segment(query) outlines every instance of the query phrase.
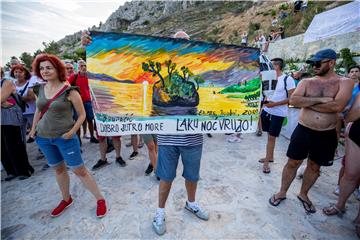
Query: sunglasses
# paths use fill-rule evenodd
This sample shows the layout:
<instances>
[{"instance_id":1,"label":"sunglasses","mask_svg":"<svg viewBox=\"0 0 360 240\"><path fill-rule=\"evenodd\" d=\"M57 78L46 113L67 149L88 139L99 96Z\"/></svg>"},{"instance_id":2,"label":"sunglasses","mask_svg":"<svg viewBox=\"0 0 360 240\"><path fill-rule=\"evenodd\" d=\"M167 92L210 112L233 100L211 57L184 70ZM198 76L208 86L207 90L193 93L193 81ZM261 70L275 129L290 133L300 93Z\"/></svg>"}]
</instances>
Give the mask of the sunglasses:
<instances>
[{"instance_id":1,"label":"sunglasses","mask_svg":"<svg viewBox=\"0 0 360 240\"><path fill-rule=\"evenodd\" d=\"M320 61L312 62L311 61L310 66L318 68L320 68L322 64L328 62L332 60L327 60L325 61Z\"/></svg>"}]
</instances>

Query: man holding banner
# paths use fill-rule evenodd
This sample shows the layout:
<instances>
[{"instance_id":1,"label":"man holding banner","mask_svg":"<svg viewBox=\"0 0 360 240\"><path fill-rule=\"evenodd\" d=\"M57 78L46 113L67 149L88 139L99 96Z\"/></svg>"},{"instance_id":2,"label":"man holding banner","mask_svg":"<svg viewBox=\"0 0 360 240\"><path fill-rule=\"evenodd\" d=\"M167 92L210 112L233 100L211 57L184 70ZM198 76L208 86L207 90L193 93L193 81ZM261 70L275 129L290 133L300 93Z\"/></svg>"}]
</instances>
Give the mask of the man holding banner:
<instances>
[{"instance_id":1,"label":"man holding banner","mask_svg":"<svg viewBox=\"0 0 360 240\"><path fill-rule=\"evenodd\" d=\"M159 202L155 217L153 221L153 228L158 235L162 235L166 232L165 217L165 205L171 188L172 182L176 175L176 171L180 154L184 166L183 175L188 196L188 200L186 201L185 208L196 215L199 218L203 220L208 220L209 216L207 212L201 208L195 200L197 185L199 179L200 163L202 152L203 142L203 138L202 134L172 135L166 135L158 134L158 159L156 171L156 175L160 178L159 191ZM183 31L179 31L174 36L174 38L190 39L188 35Z\"/></svg>"}]
</instances>

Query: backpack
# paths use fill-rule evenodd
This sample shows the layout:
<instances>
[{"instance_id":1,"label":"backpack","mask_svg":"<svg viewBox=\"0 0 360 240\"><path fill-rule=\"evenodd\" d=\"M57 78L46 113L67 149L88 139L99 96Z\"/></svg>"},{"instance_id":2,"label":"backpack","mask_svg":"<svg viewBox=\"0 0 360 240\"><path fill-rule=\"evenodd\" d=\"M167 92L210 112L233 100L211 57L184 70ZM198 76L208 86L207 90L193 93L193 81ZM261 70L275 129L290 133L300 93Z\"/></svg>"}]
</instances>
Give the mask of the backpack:
<instances>
[{"instance_id":1,"label":"backpack","mask_svg":"<svg viewBox=\"0 0 360 240\"><path fill-rule=\"evenodd\" d=\"M22 99L22 95L20 95L17 93L11 93L11 95L9 96L13 97L17 105L21 108L22 112L25 112L26 110L26 105L27 105L25 101ZM1 88L5 80L4 78L1 82ZM22 93L23 94L28 84L27 84L23 90Z\"/></svg>"}]
</instances>

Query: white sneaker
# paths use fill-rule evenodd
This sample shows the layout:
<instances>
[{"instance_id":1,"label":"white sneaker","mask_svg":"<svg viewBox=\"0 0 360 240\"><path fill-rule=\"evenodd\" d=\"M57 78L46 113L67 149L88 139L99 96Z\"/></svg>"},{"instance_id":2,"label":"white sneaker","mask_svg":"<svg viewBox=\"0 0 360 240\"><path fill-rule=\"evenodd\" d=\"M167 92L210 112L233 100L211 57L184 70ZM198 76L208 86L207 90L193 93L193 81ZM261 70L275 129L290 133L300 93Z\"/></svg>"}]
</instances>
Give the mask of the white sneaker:
<instances>
[{"instance_id":1,"label":"white sneaker","mask_svg":"<svg viewBox=\"0 0 360 240\"><path fill-rule=\"evenodd\" d=\"M358 187L356 190L355 188L354 194L355 198L360 201L360 190Z\"/></svg>"},{"instance_id":2,"label":"white sneaker","mask_svg":"<svg viewBox=\"0 0 360 240\"><path fill-rule=\"evenodd\" d=\"M83 135L83 139L90 139L92 137L88 134L90 133L85 133L87 134Z\"/></svg>"},{"instance_id":3,"label":"white sneaker","mask_svg":"<svg viewBox=\"0 0 360 240\"><path fill-rule=\"evenodd\" d=\"M340 191L338 184L337 187L335 189L333 193L338 196Z\"/></svg>"},{"instance_id":4,"label":"white sneaker","mask_svg":"<svg viewBox=\"0 0 360 240\"><path fill-rule=\"evenodd\" d=\"M158 212L157 212L155 217L152 223L153 228L156 234L161 235L162 235L166 232L165 215Z\"/></svg>"},{"instance_id":5,"label":"white sneaker","mask_svg":"<svg viewBox=\"0 0 360 240\"><path fill-rule=\"evenodd\" d=\"M206 221L209 219L209 215L205 210L201 208L197 202L191 207L188 203L188 201L186 201L185 208L186 209L188 210L194 214L199 218Z\"/></svg>"},{"instance_id":6,"label":"white sneaker","mask_svg":"<svg viewBox=\"0 0 360 240\"><path fill-rule=\"evenodd\" d=\"M227 141L231 143L240 142L241 140L240 136L238 136L235 134L234 134L230 136Z\"/></svg>"}]
</instances>

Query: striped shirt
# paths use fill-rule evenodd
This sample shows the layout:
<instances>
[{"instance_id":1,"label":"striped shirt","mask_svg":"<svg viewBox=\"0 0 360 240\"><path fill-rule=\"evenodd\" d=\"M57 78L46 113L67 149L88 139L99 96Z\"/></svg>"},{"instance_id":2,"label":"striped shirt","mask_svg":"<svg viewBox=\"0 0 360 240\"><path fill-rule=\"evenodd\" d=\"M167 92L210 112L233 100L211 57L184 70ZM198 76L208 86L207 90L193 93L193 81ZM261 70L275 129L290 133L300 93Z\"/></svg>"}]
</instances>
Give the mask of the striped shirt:
<instances>
[{"instance_id":1,"label":"striped shirt","mask_svg":"<svg viewBox=\"0 0 360 240\"><path fill-rule=\"evenodd\" d=\"M195 146L203 144L203 135L201 134L196 134L176 135L166 135L158 134L157 137L158 145L177 146Z\"/></svg>"}]
</instances>

